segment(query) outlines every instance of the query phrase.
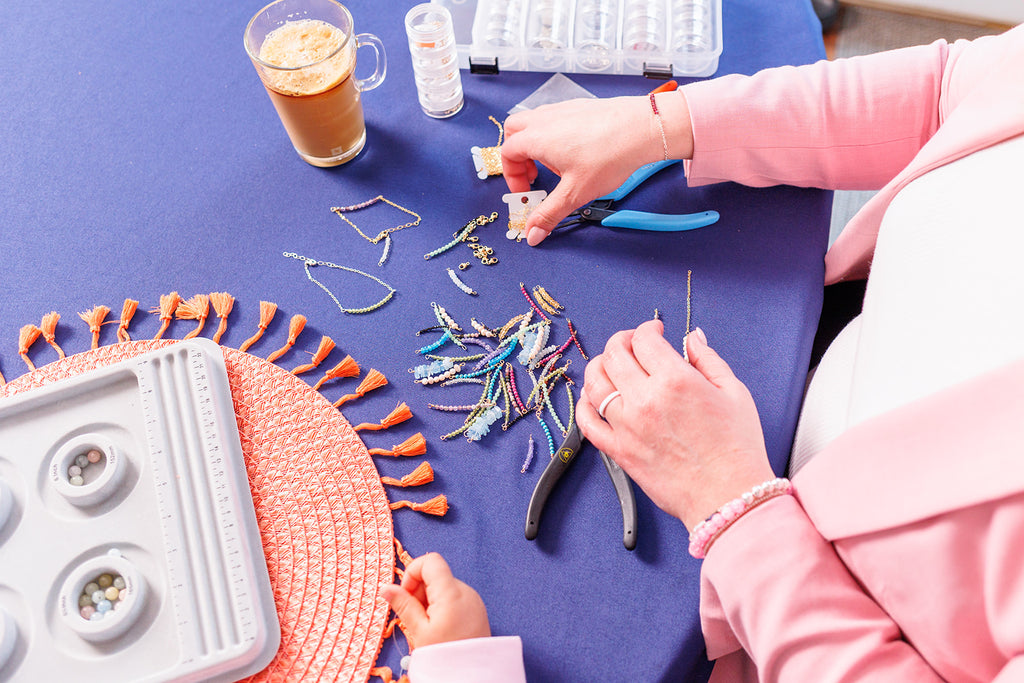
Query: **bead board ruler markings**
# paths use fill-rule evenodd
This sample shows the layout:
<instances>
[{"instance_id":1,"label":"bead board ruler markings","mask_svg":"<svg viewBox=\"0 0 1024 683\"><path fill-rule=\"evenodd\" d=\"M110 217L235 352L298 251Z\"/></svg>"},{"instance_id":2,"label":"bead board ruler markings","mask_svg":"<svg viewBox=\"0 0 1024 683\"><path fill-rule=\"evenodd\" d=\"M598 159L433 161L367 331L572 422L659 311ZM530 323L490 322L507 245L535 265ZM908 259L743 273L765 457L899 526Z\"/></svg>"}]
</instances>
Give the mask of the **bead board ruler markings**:
<instances>
[{"instance_id":1,"label":"bead board ruler markings","mask_svg":"<svg viewBox=\"0 0 1024 683\"><path fill-rule=\"evenodd\" d=\"M182 650L182 663L186 668L208 664L208 658L247 651L260 634L261 624L256 618L254 575L248 559L253 549L246 547L245 528L238 516L237 486L247 486L235 423L228 424L215 399L215 392L230 405L230 394L226 386L215 388L208 356L199 348L181 348L146 361L138 368L139 386L167 560L169 595L173 603ZM230 442L223 435L235 433Z\"/></svg>"}]
</instances>

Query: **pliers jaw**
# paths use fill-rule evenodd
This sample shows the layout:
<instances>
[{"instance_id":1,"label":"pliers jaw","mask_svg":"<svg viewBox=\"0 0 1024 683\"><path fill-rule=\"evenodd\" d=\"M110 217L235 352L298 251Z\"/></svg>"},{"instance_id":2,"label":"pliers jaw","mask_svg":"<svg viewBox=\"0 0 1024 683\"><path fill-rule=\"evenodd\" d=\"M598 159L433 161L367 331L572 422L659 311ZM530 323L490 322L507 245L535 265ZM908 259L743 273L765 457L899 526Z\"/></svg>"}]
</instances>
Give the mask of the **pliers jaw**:
<instances>
[{"instance_id":1,"label":"pliers jaw","mask_svg":"<svg viewBox=\"0 0 1024 683\"><path fill-rule=\"evenodd\" d=\"M612 201L598 199L574 211L565 219L555 226L555 229L577 227L587 223L599 223L616 212L611 207Z\"/></svg>"}]
</instances>

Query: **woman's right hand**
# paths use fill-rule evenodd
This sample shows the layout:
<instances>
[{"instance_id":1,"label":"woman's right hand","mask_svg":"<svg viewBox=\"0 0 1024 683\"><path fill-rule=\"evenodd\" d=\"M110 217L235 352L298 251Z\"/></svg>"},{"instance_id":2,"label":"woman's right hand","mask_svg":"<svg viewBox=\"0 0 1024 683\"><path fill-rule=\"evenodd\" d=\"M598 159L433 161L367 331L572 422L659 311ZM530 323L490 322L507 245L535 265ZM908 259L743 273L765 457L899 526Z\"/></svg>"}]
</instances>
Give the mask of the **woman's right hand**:
<instances>
[{"instance_id":1,"label":"woman's right hand","mask_svg":"<svg viewBox=\"0 0 1024 683\"><path fill-rule=\"evenodd\" d=\"M532 246L539 244L559 222L577 208L616 189L641 165L664 158L665 150L659 127L652 110L649 95L597 99L578 99L544 106L512 115L504 122L505 140L502 149L503 174L511 192L526 192L537 176L536 162L540 163L561 177L558 185L531 214L527 223L527 241ZM670 151L680 153L673 158L685 158L692 153L692 137L688 138L689 118L684 96L677 91L657 96L667 133L676 129L674 122L684 124L680 139L669 143Z\"/></svg>"}]
</instances>

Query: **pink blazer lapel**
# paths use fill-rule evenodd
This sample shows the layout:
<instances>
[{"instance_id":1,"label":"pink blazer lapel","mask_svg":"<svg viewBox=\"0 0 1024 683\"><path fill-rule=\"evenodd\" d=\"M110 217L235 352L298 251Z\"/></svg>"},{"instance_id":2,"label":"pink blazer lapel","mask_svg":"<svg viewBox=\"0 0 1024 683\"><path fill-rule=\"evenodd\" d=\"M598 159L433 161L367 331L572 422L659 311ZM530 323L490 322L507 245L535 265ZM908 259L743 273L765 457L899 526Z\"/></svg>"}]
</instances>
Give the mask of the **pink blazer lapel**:
<instances>
[{"instance_id":1,"label":"pink blazer lapel","mask_svg":"<svg viewBox=\"0 0 1024 683\"><path fill-rule=\"evenodd\" d=\"M983 52L980 56L965 54L954 67L954 75L947 75L944 87L965 90L964 99L950 104L951 108L942 124L909 165L862 208L842 232L826 256L826 282L866 277L881 221L887 207L897 193L911 181L929 171L974 152L1024 133L1024 24L992 41L1009 41L1012 46L996 59L986 59Z\"/></svg>"},{"instance_id":2,"label":"pink blazer lapel","mask_svg":"<svg viewBox=\"0 0 1024 683\"><path fill-rule=\"evenodd\" d=\"M935 394L853 427L805 465L793 479L797 494L805 510L825 538L832 540L899 526L949 511L1024 491L1024 358L1000 369Z\"/></svg>"}]
</instances>

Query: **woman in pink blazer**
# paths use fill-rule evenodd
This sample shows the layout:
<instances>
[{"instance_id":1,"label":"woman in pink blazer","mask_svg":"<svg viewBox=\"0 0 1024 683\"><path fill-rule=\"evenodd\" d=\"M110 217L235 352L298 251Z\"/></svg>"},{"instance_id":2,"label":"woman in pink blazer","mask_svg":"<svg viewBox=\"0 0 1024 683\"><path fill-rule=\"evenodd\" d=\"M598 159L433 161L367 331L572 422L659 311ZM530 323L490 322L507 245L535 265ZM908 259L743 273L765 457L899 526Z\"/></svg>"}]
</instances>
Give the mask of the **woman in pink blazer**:
<instances>
[{"instance_id":1,"label":"woman in pink blazer","mask_svg":"<svg viewBox=\"0 0 1024 683\"><path fill-rule=\"evenodd\" d=\"M569 102L515 115L506 122L502 161L511 191L526 191L540 161L562 177L558 187L529 219L528 242L536 246L570 210L614 189L640 164L665 158L686 158L690 184L731 181L754 185L788 184L839 189L882 189L845 229L825 258L826 281L869 277L862 319L839 336L812 382L796 439L806 464L787 482L773 484L757 416L750 394L698 331L687 338L688 361L666 343L657 320L615 335L588 368L576 419L587 438L619 462L655 503L687 525L702 566L701 618L716 681L1024 681L1024 342L1007 330L1024 332L1024 286L1018 283L1024 155L1024 26L1003 35L950 45L945 42L859 58L715 79L656 96ZM938 331L911 323L919 302L921 315L949 321ZM954 294L949 311L940 308L947 285Z\"/></svg>"}]
</instances>

